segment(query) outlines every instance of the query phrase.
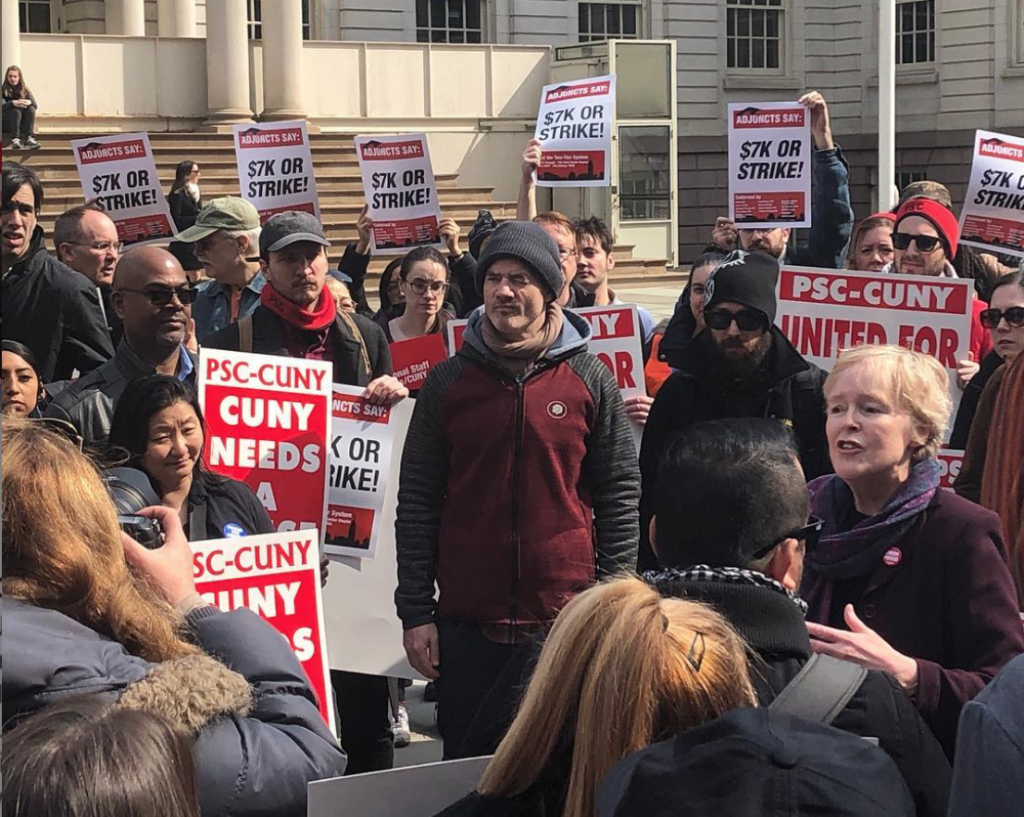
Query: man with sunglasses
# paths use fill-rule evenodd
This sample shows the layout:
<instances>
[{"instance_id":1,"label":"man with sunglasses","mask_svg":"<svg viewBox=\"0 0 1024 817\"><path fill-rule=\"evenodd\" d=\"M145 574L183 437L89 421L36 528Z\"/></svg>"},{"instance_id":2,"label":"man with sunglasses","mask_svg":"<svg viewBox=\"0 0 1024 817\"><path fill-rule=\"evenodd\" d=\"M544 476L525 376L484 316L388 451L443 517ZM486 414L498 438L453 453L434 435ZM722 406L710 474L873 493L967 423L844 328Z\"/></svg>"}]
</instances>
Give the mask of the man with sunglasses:
<instances>
[{"instance_id":1,"label":"man with sunglasses","mask_svg":"<svg viewBox=\"0 0 1024 817\"><path fill-rule=\"evenodd\" d=\"M815 548L823 523L809 514L808 495L791 433L781 424L763 419L731 419L698 423L676 434L662 455L649 535L663 567L643 576L665 596L706 602L729 619L760 660L751 661L751 680L762 708L770 705L811 659L812 651L805 621L806 606L799 596L805 554ZM946 815L952 771L939 744L897 682L883 672L870 671L831 724L835 727L876 741L893 758L914 797L919 815Z\"/></svg>"},{"instance_id":2,"label":"man with sunglasses","mask_svg":"<svg viewBox=\"0 0 1024 817\"><path fill-rule=\"evenodd\" d=\"M114 274L112 302L117 315L124 324L124 336L113 359L71 385L57 396L47 409L47 416L71 422L78 430L87 446L97 446L106 442L117 403L127 384L133 380L156 373L174 376L194 386L196 358L184 347L190 320L190 309L197 292L190 287L184 271L177 259L166 250L145 246L133 249L120 260Z\"/></svg>"},{"instance_id":3,"label":"man with sunglasses","mask_svg":"<svg viewBox=\"0 0 1024 817\"><path fill-rule=\"evenodd\" d=\"M651 569L656 563L645 534L656 484L658 460L674 431L702 421L733 417L768 417L792 429L798 442L801 462L809 479L831 472L825 429L824 399L821 391L826 374L803 358L774 324L777 306L775 288L779 272L778 262L768 254L734 251L715 269L705 285L704 328L679 356L676 370L658 392L646 425L640 456L642 480L640 569Z\"/></svg>"}]
</instances>

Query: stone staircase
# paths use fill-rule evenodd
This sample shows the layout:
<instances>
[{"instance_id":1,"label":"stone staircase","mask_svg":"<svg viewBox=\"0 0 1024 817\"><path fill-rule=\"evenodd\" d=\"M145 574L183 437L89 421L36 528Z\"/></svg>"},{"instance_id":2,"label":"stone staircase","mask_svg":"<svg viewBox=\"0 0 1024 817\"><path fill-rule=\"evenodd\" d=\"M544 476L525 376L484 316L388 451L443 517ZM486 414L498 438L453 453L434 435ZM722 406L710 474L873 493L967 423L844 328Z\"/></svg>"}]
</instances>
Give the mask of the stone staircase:
<instances>
[{"instance_id":1,"label":"stone staircase","mask_svg":"<svg viewBox=\"0 0 1024 817\"><path fill-rule=\"evenodd\" d=\"M334 245L331 251L332 265L339 260L346 244L357 239L355 224L363 205L362 183L352 136L337 134L315 134L310 137L322 218L326 233ZM202 173L201 184L204 200L224 195L239 195L239 186L232 137L228 134L152 133L150 137L158 172L165 191L169 190L177 163L187 158L199 164ZM70 144L71 140L88 136L62 133L42 136L43 147L34 151L4 152L4 159L21 162L33 168L44 182L45 196L41 222L50 236L54 221L63 211L84 201ZM489 209L497 220L515 218L516 202L494 200L492 187L459 186L457 174L436 176L442 212L457 221L462 229L463 243L480 209ZM666 271L666 260L633 258L632 246L617 246L614 279L617 286L677 279L678 275ZM367 291L374 293L378 276L391 258L381 256L371 262Z\"/></svg>"}]
</instances>

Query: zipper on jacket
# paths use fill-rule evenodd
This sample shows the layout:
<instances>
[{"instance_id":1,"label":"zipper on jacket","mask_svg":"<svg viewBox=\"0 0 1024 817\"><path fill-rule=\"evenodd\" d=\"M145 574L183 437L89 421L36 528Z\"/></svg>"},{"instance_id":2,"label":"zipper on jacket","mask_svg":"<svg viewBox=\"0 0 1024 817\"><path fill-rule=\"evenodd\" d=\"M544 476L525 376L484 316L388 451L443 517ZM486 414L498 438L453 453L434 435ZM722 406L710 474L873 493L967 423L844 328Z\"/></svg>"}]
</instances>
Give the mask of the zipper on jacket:
<instances>
[{"instance_id":1,"label":"zipper on jacket","mask_svg":"<svg viewBox=\"0 0 1024 817\"><path fill-rule=\"evenodd\" d=\"M521 571L520 559L519 512L521 480L520 470L521 444L524 422L524 395L525 385L523 377L515 377L516 395L514 433L512 457L511 542L510 631L510 639L514 639L517 622L518 591Z\"/></svg>"}]
</instances>

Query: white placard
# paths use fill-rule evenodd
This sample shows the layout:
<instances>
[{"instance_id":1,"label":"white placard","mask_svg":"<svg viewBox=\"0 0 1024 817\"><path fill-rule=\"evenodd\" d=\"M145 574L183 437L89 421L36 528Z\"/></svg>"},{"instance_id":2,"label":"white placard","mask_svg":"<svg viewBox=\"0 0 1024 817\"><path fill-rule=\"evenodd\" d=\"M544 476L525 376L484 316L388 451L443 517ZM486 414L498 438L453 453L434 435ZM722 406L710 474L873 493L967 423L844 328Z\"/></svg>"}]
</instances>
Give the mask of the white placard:
<instances>
[{"instance_id":1,"label":"white placard","mask_svg":"<svg viewBox=\"0 0 1024 817\"><path fill-rule=\"evenodd\" d=\"M296 121L235 125L233 129L236 158L242 197L252 203L260 213L261 224L279 212L298 211L309 213L320 219L320 211L310 145L305 121Z\"/></svg>"},{"instance_id":2,"label":"white placard","mask_svg":"<svg viewBox=\"0 0 1024 817\"><path fill-rule=\"evenodd\" d=\"M961 243L993 252L1024 257L1024 138L977 130L971 179L960 220Z\"/></svg>"},{"instance_id":3,"label":"white placard","mask_svg":"<svg viewBox=\"0 0 1024 817\"><path fill-rule=\"evenodd\" d=\"M541 163L536 172L536 184L542 187L605 187L611 185L611 140L615 106L616 79L613 75L544 86L542 93L535 135L544 150Z\"/></svg>"}]
</instances>

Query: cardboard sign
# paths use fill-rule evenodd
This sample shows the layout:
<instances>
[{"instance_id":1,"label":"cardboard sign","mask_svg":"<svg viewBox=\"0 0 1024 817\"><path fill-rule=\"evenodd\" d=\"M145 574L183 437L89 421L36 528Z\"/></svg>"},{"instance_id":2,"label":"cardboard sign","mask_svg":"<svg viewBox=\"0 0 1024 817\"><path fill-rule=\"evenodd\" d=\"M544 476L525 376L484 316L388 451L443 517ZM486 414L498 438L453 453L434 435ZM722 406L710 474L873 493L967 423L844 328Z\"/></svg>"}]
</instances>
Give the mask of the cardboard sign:
<instances>
[{"instance_id":1,"label":"cardboard sign","mask_svg":"<svg viewBox=\"0 0 1024 817\"><path fill-rule=\"evenodd\" d=\"M390 345L394 376L412 392L421 388L431 368L447 358L443 336L438 333L395 343Z\"/></svg>"},{"instance_id":2,"label":"cardboard sign","mask_svg":"<svg viewBox=\"0 0 1024 817\"><path fill-rule=\"evenodd\" d=\"M202 349L199 366L198 389L208 428L204 456L210 470L246 482L260 499L278 531L309 529L325 530L326 520L332 365L326 362Z\"/></svg>"},{"instance_id":3,"label":"cardboard sign","mask_svg":"<svg viewBox=\"0 0 1024 817\"><path fill-rule=\"evenodd\" d=\"M192 543L194 576L197 590L204 599L226 612L241 608L249 608L274 627L288 642L302 666L317 696L321 713L333 732L337 735L329 679L329 665L321 595L318 530L292 532Z\"/></svg>"},{"instance_id":4,"label":"cardboard sign","mask_svg":"<svg viewBox=\"0 0 1024 817\"><path fill-rule=\"evenodd\" d=\"M308 790L308 817L337 817L340 803L344 803L345 817L431 817L465 796L476 788L492 757L484 757L422 765L338 778L310 783Z\"/></svg>"},{"instance_id":5,"label":"cardboard sign","mask_svg":"<svg viewBox=\"0 0 1024 817\"><path fill-rule=\"evenodd\" d=\"M960 220L961 243L993 252L1024 257L1024 138L977 130L971 179Z\"/></svg>"},{"instance_id":6,"label":"cardboard sign","mask_svg":"<svg viewBox=\"0 0 1024 817\"><path fill-rule=\"evenodd\" d=\"M796 102L729 104L729 188L730 218L739 229L809 227L811 222L812 146L809 110Z\"/></svg>"},{"instance_id":7,"label":"cardboard sign","mask_svg":"<svg viewBox=\"0 0 1024 817\"><path fill-rule=\"evenodd\" d=\"M236 158L242 198L252 203L260 213L261 224L277 213L289 211L300 211L312 214L319 220L320 211L309 141L305 121L298 121L235 125L233 129Z\"/></svg>"},{"instance_id":8,"label":"cardboard sign","mask_svg":"<svg viewBox=\"0 0 1024 817\"><path fill-rule=\"evenodd\" d=\"M355 141L369 215L374 221L373 234L374 254L405 254L413 247L425 245L441 247L439 227L441 212L425 134L411 134L386 137L357 137Z\"/></svg>"},{"instance_id":9,"label":"cardboard sign","mask_svg":"<svg viewBox=\"0 0 1024 817\"><path fill-rule=\"evenodd\" d=\"M397 577L395 526L401 457L415 403L411 398L390 406L390 420L393 436L389 466L390 478L383 483L383 501L377 521L374 559L331 556L331 575L323 592L332 668L364 674L404 678L422 678L408 662L403 645L403 626L397 615L394 599Z\"/></svg>"},{"instance_id":10,"label":"cardboard sign","mask_svg":"<svg viewBox=\"0 0 1024 817\"><path fill-rule=\"evenodd\" d=\"M966 451L943 448L939 451L938 460L941 469L940 474L940 486L945 490L953 491L953 485L961 470Z\"/></svg>"},{"instance_id":11,"label":"cardboard sign","mask_svg":"<svg viewBox=\"0 0 1024 817\"><path fill-rule=\"evenodd\" d=\"M147 133L132 133L75 140L71 142L84 194L87 200L97 200L115 224L120 241L127 246L172 239L176 234L168 203L161 186Z\"/></svg>"},{"instance_id":12,"label":"cardboard sign","mask_svg":"<svg viewBox=\"0 0 1024 817\"><path fill-rule=\"evenodd\" d=\"M363 395L364 389L336 384L333 390L329 504L325 541L326 553L374 559L382 526L380 516L390 477L394 431L391 406L373 406Z\"/></svg>"},{"instance_id":13,"label":"cardboard sign","mask_svg":"<svg viewBox=\"0 0 1024 817\"><path fill-rule=\"evenodd\" d=\"M534 136L542 143L543 157L536 173L536 184L542 187L603 187L611 185L611 141L615 104L616 76L610 75L566 83L544 86Z\"/></svg>"},{"instance_id":14,"label":"cardboard sign","mask_svg":"<svg viewBox=\"0 0 1024 817\"><path fill-rule=\"evenodd\" d=\"M784 267L777 286L778 308L776 323L804 358L828 371L842 351L863 344L904 346L937 358L947 371L955 410L961 394L957 384L957 361L967 358L970 344L973 286L971 280Z\"/></svg>"}]
</instances>

